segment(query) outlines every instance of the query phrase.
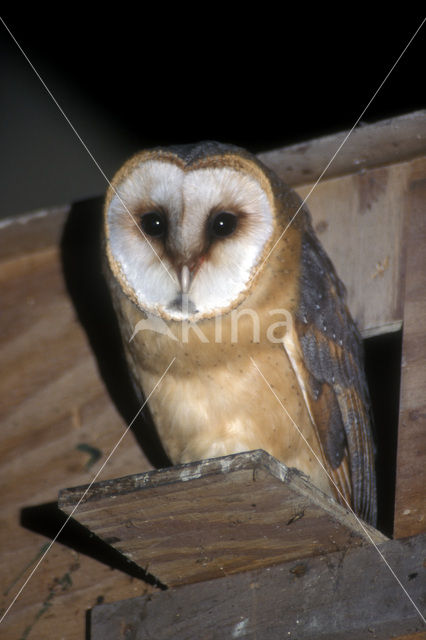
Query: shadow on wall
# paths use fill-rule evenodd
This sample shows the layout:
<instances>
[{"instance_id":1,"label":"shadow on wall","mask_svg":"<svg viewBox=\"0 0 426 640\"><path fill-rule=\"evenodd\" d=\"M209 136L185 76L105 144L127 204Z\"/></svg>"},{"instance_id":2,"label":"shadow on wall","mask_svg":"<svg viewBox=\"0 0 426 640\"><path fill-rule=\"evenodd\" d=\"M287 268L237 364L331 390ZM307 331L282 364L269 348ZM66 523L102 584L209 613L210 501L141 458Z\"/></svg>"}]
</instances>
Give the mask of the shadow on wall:
<instances>
[{"instance_id":1,"label":"shadow on wall","mask_svg":"<svg viewBox=\"0 0 426 640\"><path fill-rule=\"evenodd\" d=\"M402 330L400 331L372 337L364 341L365 359L365 366L371 400L373 415L373 430L376 447L376 465L378 504L378 519L377 528L388 536L393 535L397 450L401 364L402 348Z\"/></svg>"},{"instance_id":2,"label":"shadow on wall","mask_svg":"<svg viewBox=\"0 0 426 640\"><path fill-rule=\"evenodd\" d=\"M51 540L55 539L61 544L74 550L78 553L88 556L112 568L123 572L130 576L141 580L157 587L164 588L156 578L134 563L105 541L99 538L85 527L72 518L67 522L67 515L60 510L56 502L22 508L20 524L27 529L42 535ZM41 554L47 550L48 543L40 549ZM61 529L60 536L56 537Z\"/></svg>"},{"instance_id":3,"label":"shadow on wall","mask_svg":"<svg viewBox=\"0 0 426 640\"><path fill-rule=\"evenodd\" d=\"M71 210L65 226L61 243L62 261L65 282L79 319L87 335L91 347L96 358L99 371L110 395L125 423L129 425L140 408L140 404L133 390L133 385L125 359L119 328L106 282L103 275L103 262L101 229L103 198L96 198L75 204ZM151 464L157 468L171 466L159 440L147 406L134 422L131 428L138 442Z\"/></svg>"}]
</instances>

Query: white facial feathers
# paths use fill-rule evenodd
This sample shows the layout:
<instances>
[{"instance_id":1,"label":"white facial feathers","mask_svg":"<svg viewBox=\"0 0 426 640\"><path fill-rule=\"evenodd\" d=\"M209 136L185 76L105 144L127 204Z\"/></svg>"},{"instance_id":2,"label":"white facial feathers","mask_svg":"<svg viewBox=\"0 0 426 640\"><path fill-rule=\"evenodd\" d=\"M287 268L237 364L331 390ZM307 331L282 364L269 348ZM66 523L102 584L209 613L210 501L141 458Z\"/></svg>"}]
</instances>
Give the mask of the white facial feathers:
<instances>
[{"instance_id":1,"label":"white facial feathers","mask_svg":"<svg viewBox=\"0 0 426 640\"><path fill-rule=\"evenodd\" d=\"M190 318L197 319L226 311L234 306L249 284L261 255L274 230L274 219L269 198L259 183L252 175L230 167L210 167L185 170L169 160L147 160L136 167L116 188L116 194L112 197L107 214L107 229L109 237L110 259L117 266L114 270L124 289L141 308L151 313L174 319ZM230 212L236 216L237 224L235 231L226 237L208 237L212 219L218 212ZM164 219L166 229L162 237L151 237L140 230L141 215L158 211ZM182 306L182 289L188 290L189 304Z\"/></svg>"}]
</instances>

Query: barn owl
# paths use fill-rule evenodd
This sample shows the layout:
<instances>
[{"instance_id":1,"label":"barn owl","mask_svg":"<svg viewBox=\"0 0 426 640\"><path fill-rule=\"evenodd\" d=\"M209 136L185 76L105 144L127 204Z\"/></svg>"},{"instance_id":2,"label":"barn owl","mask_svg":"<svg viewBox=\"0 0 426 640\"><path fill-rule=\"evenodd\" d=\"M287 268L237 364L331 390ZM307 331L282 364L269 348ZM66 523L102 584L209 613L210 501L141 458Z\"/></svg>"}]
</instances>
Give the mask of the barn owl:
<instances>
[{"instance_id":1,"label":"barn owl","mask_svg":"<svg viewBox=\"0 0 426 640\"><path fill-rule=\"evenodd\" d=\"M147 398L167 369L159 389L149 397L149 406L164 449L174 464L258 449L267 451L288 466L301 470L323 491L348 504L366 521L376 523L376 492L368 393L362 366L361 339L345 305L345 290L312 229L309 213L296 194L253 155L239 147L213 142L202 143L145 150L130 159L116 174L107 192L104 213L104 234L107 277L121 329L128 365L141 396Z\"/></svg>"}]
</instances>

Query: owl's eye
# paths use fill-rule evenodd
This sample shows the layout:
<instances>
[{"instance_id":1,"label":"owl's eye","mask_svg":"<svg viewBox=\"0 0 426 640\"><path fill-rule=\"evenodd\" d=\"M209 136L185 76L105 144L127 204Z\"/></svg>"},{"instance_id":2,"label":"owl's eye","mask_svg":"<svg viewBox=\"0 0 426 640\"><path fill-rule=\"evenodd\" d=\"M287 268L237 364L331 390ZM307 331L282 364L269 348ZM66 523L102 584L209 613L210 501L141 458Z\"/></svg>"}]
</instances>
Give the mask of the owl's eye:
<instances>
[{"instance_id":1,"label":"owl's eye","mask_svg":"<svg viewBox=\"0 0 426 640\"><path fill-rule=\"evenodd\" d=\"M163 214L159 212L149 212L144 214L140 218L140 224L143 232L147 235L154 237L159 237L164 235L166 231L167 225L166 220Z\"/></svg>"},{"instance_id":2,"label":"owl's eye","mask_svg":"<svg viewBox=\"0 0 426 640\"><path fill-rule=\"evenodd\" d=\"M211 234L215 237L225 237L231 235L235 230L237 226L238 219L236 215L232 213L224 211L219 211L213 218L211 222L210 230Z\"/></svg>"}]
</instances>

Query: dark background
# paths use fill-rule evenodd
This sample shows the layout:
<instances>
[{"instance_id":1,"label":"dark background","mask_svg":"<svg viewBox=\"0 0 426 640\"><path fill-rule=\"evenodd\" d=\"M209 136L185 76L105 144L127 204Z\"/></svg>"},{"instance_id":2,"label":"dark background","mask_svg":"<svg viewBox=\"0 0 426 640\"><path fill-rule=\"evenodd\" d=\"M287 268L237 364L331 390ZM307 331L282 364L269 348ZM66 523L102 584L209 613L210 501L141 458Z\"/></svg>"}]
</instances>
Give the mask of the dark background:
<instances>
[{"instance_id":1,"label":"dark background","mask_svg":"<svg viewBox=\"0 0 426 640\"><path fill-rule=\"evenodd\" d=\"M2 17L66 113L109 179L127 156L146 146L211 139L237 143L256 152L351 128L422 21L422 14L400 8L392 13L372 14L369 6L349 6L344 10L322 8L315 13L305 5L298 11L283 4L280 14L267 5L263 12L244 4L232 18L227 13L236 10L238 4L222 6L200 3L190 10L186 5L158 5L155 11L147 4L123 4L89 17L83 10L50 12L6 11ZM102 194L107 184L3 26L0 24L2 95L0 112L1 178L1 217ZM361 120L367 123L423 108L425 101L423 78L426 31L423 27Z\"/></svg>"}]
</instances>

